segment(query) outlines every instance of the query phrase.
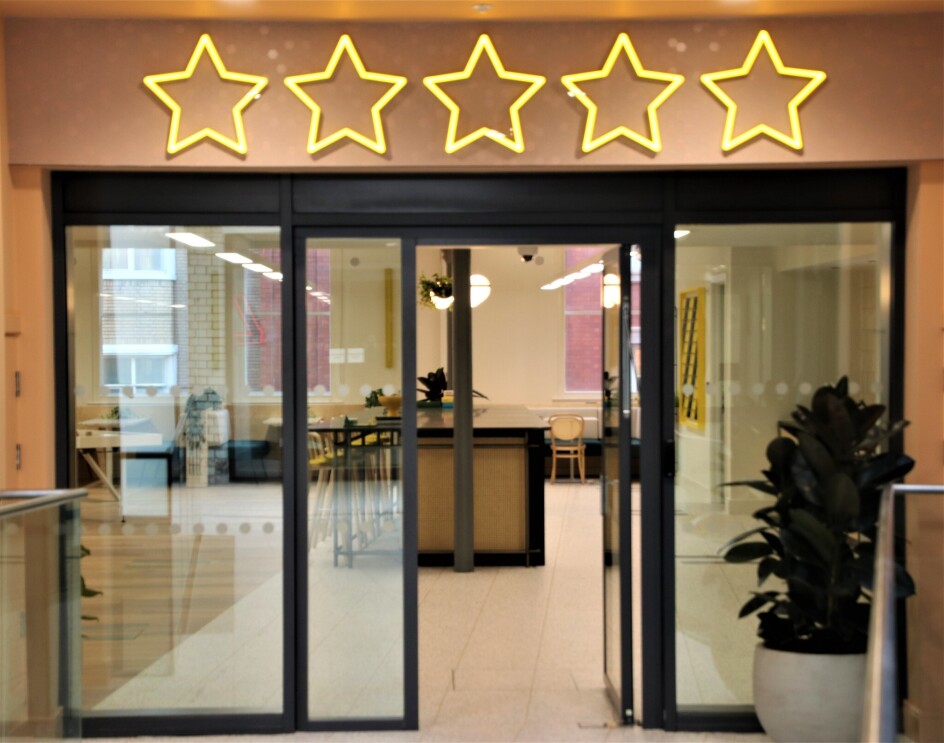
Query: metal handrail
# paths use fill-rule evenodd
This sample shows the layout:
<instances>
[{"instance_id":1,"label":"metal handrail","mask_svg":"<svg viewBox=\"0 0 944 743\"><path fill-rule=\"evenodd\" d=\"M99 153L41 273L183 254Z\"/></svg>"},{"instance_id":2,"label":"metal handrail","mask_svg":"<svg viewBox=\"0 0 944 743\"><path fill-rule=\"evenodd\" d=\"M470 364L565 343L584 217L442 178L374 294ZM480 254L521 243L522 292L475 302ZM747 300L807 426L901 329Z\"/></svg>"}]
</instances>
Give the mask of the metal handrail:
<instances>
[{"instance_id":1,"label":"metal handrail","mask_svg":"<svg viewBox=\"0 0 944 743\"><path fill-rule=\"evenodd\" d=\"M78 500L87 496L88 492L86 488L74 488L72 489L25 490L10 490L0 491L0 519L42 509L72 501ZM3 500L14 500L18 502L6 505L2 505Z\"/></svg>"},{"instance_id":2,"label":"metal handrail","mask_svg":"<svg viewBox=\"0 0 944 743\"><path fill-rule=\"evenodd\" d=\"M870 619L865 687L861 735L863 743L894 743L897 738L897 675L895 603L895 563L894 547L895 531L894 496L898 494L944 494L944 486L899 484L886 486L882 492L874 568L872 607Z\"/></svg>"}]
</instances>

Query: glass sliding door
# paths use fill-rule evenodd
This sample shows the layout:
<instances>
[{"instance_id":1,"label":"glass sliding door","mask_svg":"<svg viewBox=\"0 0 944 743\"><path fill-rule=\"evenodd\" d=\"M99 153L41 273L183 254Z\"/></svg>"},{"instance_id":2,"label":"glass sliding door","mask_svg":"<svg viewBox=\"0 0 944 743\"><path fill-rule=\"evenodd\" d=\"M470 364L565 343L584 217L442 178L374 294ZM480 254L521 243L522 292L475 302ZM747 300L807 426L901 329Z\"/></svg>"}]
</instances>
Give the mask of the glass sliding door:
<instances>
[{"instance_id":1,"label":"glass sliding door","mask_svg":"<svg viewBox=\"0 0 944 743\"><path fill-rule=\"evenodd\" d=\"M278 227L165 226L108 225L67 227L66 235L74 286L74 458L74 484L90 488L82 507L83 579L83 700L86 717L280 714L283 710L283 639L282 338L280 233Z\"/></svg>"},{"instance_id":2,"label":"glass sliding door","mask_svg":"<svg viewBox=\"0 0 944 743\"><path fill-rule=\"evenodd\" d=\"M607 254L603 262L602 302L603 310L603 362L602 493L604 568L604 670L608 690L621 718L628 721L639 715L642 687L639 669L641 626L638 610L641 605L639 569L640 564L639 545L640 474L638 465L640 404L638 380L641 345L640 281L641 277L641 258L639 245L619 248Z\"/></svg>"},{"instance_id":3,"label":"glass sliding door","mask_svg":"<svg viewBox=\"0 0 944 743\"><path fill-rule=\"evenodd\" d=\"M809 406L814 390L847 375L853 397L887 405L889 390L890 223L833 223L811 224L677 225L675 282L676 431L675 528L677 698L679 710L752 705L751 670L757 627L756 615L738 621L738 610L758 587L755 564L725 564L718 551L732 537L758 525L750 514L769 503L769 498L749 488L724 486L727 482L758 479L766 463L765 448L798 403Z\"/></svg>"},{"instance_id":4,"label":"glass sliding door","mask_svg":"<svg viewBox=\"0 0 944 743\"><path fill-rule=\"evenodd\" d=\"M307 654L304 665L306 719L314 723L387 721L393 726L405 717L404 536L401 393L414 397L413 389L402 389L403 340L401 310L401 245L397 239L317 239L304 240L308 475L306 512L307 530L302 566L307 576Z\"/></svg>"}]
</instances>

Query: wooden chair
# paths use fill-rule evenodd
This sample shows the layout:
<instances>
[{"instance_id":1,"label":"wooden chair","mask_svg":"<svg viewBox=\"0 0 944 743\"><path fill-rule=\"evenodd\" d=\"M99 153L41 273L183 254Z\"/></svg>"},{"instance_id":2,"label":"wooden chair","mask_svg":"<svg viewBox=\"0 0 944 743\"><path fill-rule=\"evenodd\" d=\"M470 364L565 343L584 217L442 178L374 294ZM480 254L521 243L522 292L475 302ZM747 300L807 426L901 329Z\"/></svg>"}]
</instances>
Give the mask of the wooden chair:
<instances>
[{"instance_id":1,"label":"wooden chair","mask_svg":"<svg viewBox=\"0 0 944 743\"><path fill-rule=\"evenodd\" d=\"M581 482L586 483L585 470L585 446L582 440L584 429L584 419L577 415L551 415L548 420L550 427L552 462L550 483L555 483L558 459L565 459L570 460L570 479L574 479L573 460L577 461Z\"/></svg>"},{"instance_id":2,"label":"wooden chair","mask_svg":"<svg viewBox=\"0 0 944 743\"><path fill-rule=\"evenodd\" d=\"M310 477L314 480L314 487L309 489L310 506L312 511L308 534L308 549L310 550L327 535L327 528L332 515L332 465L333 453L329 451L324 440L318 432L308 432L308 448Z\"/></svg>"}]
</instances>

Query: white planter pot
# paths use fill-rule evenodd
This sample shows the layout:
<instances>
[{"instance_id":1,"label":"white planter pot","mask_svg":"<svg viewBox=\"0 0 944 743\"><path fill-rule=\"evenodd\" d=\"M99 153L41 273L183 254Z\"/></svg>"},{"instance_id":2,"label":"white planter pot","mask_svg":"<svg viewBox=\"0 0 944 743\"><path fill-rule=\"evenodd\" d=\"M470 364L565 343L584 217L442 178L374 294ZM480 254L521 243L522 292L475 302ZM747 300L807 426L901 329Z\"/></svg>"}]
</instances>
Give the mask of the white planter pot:
<instances>
[{"instance_id":1,"label":"white planter pot","mask_svg":"<svg viewBox=\"0 0 944 743\"><path fill-rule=\"evenodd\" d=\"M754 652L753 689L756 712L765 731L775 741L786 743L851 743L859 740L862 713L866 654L841 655L796 653L767 649L760 643Z\"/></svg>"}]
</instances>

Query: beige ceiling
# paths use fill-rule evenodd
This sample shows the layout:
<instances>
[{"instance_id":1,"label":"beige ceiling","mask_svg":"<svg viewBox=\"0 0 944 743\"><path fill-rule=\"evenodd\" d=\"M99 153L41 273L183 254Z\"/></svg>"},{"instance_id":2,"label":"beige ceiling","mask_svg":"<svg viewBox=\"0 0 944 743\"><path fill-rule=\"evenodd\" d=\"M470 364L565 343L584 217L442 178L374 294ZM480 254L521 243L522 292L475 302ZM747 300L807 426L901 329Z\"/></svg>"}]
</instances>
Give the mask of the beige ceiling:
<instances>
[{"instance_id":1,"label":"beige ceiling","mask_svg":"<svg viewBox=\"0 0 944 743\"><path fill-rule=\"evenodd\" d=\"M900 14L943 11L944 0L489 0L483 3L472 0L0 0L0 16L83 18L180 18L281 19L382 21L401 20L423 21L460 20L575 20L653 18L707 18L749 16Z\"/></svg>"}]
</instances>

